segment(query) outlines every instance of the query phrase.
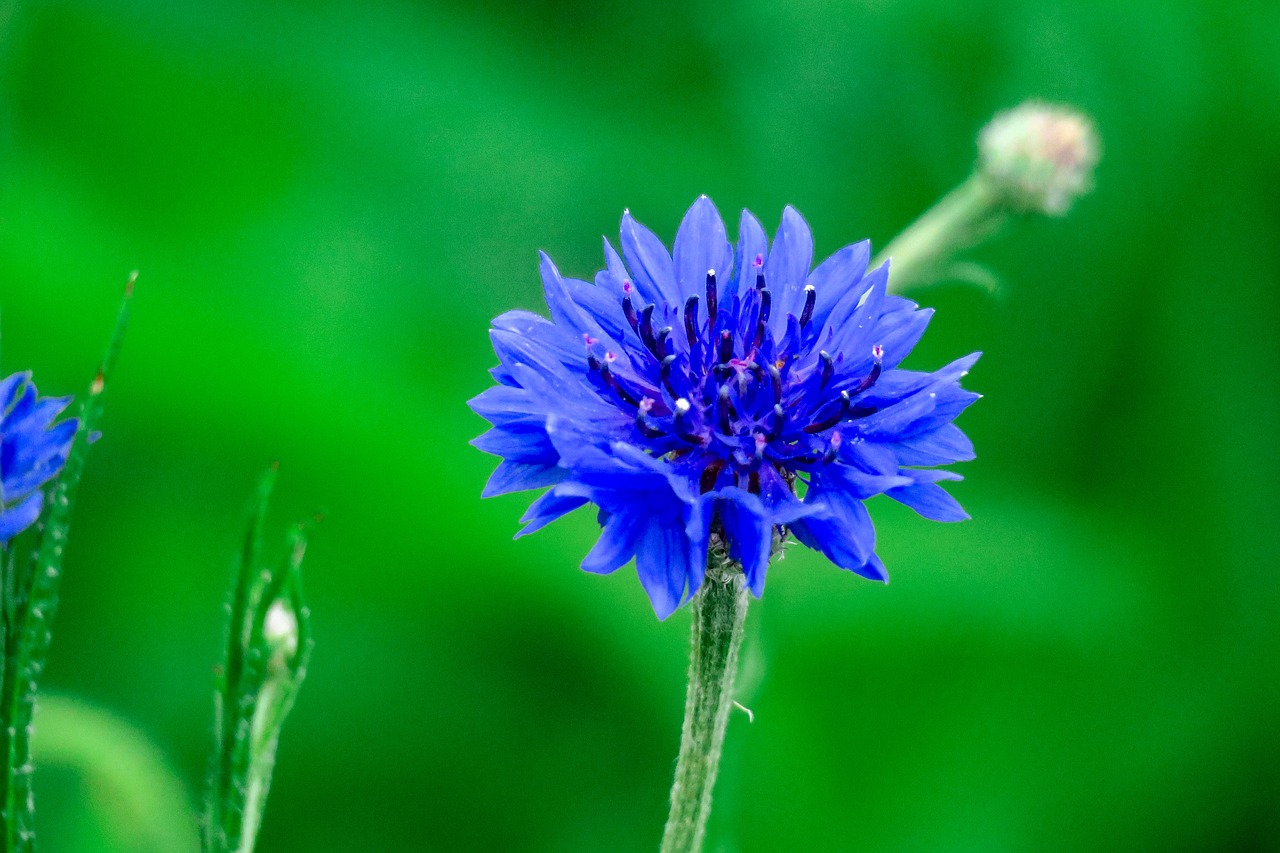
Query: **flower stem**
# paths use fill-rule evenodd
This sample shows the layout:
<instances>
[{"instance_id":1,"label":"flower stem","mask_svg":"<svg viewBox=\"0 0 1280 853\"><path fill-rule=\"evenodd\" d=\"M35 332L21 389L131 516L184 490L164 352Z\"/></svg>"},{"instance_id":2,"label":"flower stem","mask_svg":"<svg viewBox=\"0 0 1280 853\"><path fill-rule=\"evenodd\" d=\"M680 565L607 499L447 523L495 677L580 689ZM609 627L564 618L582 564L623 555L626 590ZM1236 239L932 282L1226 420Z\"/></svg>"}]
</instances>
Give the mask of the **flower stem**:
<instances>
[{"instance_id":1,"label":"flower stem","mask_svg":"<svg viewBox=\"0 0 1280 853\"><path fill-rule=\"evenodd\" d=\"M711 808L712 794L728 719L733 702L733 690L749 595L741 569L731 564L725 569L714 556L702 588L694 598L689 679L681 745L671 795L671 808L661 847L662 853L695 853L701 849Z\"/></svg>"},{"instance_id":2,"label":"flower stem","mask_svg":"<svg viewBox=\"0 0 1280 853\"><path fill-rule=\"evenodd\" d=\"M997 191L983 175L976 172L940 200L887 245L873 262L873 267L892 257L891 290L900 293L915 287L934 283L948 275L947 264L953 254L976 244L986 237L1005 220L1007 214Z\"/></svg>"}]
</instances>

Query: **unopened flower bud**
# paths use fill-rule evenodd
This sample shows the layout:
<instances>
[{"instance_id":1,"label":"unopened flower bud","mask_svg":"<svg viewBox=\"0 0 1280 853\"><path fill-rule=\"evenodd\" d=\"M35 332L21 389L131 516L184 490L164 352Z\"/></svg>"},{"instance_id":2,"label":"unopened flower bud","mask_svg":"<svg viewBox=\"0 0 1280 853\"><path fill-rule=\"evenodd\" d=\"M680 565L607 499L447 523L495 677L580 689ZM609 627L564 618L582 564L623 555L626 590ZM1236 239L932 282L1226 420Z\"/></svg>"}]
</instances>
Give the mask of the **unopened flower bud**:
<instances>
[{"instance_id":1,"label":"unopened flower bud","mask_svg":"<svg viewBox=\"0 0 1280 853\"><path fill-rule=\"evenodd\" d=\"M263 625L263 634L270 654L269 665L273 670L286 669L293 660L298 650L299 637L297 616L284 601L276 601L268 608Z\"/></svg>"},{"instance_id":2,"label":"unopened flower bud","mask_svg":"<svg viewBox=\"0 0 1280 853\"><path fill-rule=\"evenodd\" d=\"M985 126L979 135L979 171L1008 204L1016 210L1060 216L1065 214L1075 200L1091 188L1093 170L1099 158L1099 139L1090 120L1071 108L1031 101L998 115Z\"/></svg>"}]
</instances>

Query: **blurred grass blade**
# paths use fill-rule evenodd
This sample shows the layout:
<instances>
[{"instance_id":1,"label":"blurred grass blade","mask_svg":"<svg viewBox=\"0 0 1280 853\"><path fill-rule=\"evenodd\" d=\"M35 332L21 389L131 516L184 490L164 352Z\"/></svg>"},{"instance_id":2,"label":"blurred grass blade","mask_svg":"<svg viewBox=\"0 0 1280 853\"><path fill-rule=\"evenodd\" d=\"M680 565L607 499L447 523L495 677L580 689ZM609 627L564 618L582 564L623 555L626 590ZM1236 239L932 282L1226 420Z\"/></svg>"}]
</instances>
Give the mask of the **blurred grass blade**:
<instances>
[{"instance_id":1,"label":"blurred grass blade","mask_svg":"<svg viewBox=\"0 0 1280 853\"><path fill-rule=\"evenodd\" d=\"M118 849L142 853L194 853L199 848L191 830L197 823L183 783L161 751L141 731L107 711L78 699L46 693L41 695L35 718L41 734L34 751L42 766L61 766L73 769L84 782L87 795L85 809L118 845Z\"/></svg>"},{"instance_id":2,"label":"blurred grass blade","mask_svg":"<svg viewBox=\"0 0 1280 853\"><path fill-rule=\"evenodd\" d=\"M302 591L301 566L307 544L305 529L300 526L290 533L288 555L273 568L261 558L265 519L277 473L274 465L261 479L254 511L246 533L241 563L229 599L226 653L215 693L215 742L208 789L203 841L206 853L252 853L265 808L280 731L304 678L311 649L310 615Z\"/></svg>"},{"instance_id":3,"label":"blurred grass blade","mask_svg":"<svg viewBox=\"0 0 1280 853\"><path fill-rule=\"evenodd\" d=\"M104 392L123 343L137 272L130 275L109 346L79 412L79 427L64 468L55 483L39 530L38 541L30 562L14 558L5 571L5 652L3 685L0 689L0 715L4 716L0 733L6 759L2 810L4 850L14 853L33 850L35 834L31 752L32 719L36 695L51 641L51 625L57 608L63 553L75 498L89 452L102 416Z\"/></svg>"}]
</instances>

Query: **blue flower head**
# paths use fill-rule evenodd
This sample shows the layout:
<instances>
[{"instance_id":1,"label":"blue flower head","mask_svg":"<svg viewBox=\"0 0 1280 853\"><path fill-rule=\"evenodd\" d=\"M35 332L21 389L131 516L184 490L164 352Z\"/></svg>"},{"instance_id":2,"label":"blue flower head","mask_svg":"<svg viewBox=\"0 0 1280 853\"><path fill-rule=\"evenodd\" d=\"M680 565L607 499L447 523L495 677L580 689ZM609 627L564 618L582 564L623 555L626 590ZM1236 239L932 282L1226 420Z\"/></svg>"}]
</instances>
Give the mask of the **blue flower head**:
<instances>
[{"instance_id":1,"label":"blue flower head","mask_svg":"<svg viewBox=\"0 0 1280 853\"><path fill-rule=\"evenodd\" d=\"M65 410L71 398L39 398L29 372L12 375L0 381L0 547L33 524L39 516L43 505L42 487L59 473L66 461L78 424L74 418L54 424L55 419Z\"/></svg>"},{"instance_id":2,"label":"blue flower head","mask_svg":"<svg viewBox=\"0 0 1280 853\"><path fill-rule=\"evenodd\" d=\"M961 389L958 382L978 357L972 354L930 374L897 368L921 336L933 312L887 292L888 263L868 272L869 242L846 246L811 270L813 243L808 226L794 208L786 208L772 245L755 217L744 210L735 252L713 202L702 196L683 218L671 254L655 235L625 213L621 225L622 256L605 240L605 266L592 283L563 277L544 253L540 269L551 319L516 310L494 319L491 339L500 363L492 372L497 384L469 402L493 427L472 443L503 459L485 487L484 496L550 486L525 514L522 536L589 502L598 506L602 535L581 566L590 572L611 573L634 558L639 578L661 619L694 595L703 581L709 548L722 549L741 565L751 591L760 596L774 545L791 535L838 565L870 579L887 580L864 501L882 492L936 521L956 521L968 516L937 483L960 476L934 467L973 458L972 444L951 421L979 396Z\"/></svg>"}]
</instances>

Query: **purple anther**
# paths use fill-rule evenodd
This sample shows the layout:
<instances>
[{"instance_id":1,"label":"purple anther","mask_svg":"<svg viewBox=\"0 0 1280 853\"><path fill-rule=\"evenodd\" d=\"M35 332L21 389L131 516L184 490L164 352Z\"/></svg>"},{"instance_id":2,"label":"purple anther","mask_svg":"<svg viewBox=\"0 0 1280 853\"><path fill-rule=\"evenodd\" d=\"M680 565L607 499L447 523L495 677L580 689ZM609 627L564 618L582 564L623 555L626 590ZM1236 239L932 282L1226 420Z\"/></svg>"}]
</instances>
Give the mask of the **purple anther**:
<instances>
[{"instance_id":1,"label":"purple anther","mask_svg":"<svg viewBox=\"0 0 1280 853\"><path fill-rule=\"evenodd\" d=\"M684 398L678 398L675 403L674 412L674 423L676 435L683 440L695 445L704 445L704 439L693 432L690 421L691 406L688 400Z\"/></svg>"},{"instance_id":2,"label":"purple anther","mask_svg":"<svg viewBox=\"0 0 1280 853\"><path fill-rule=\"evenodd\" d=\"M653 329L652 318L656 305L651 303L640 312L638 332L642 342L649 351L657 356L657 347Z\"/></svg>"},{"instance_id":3,"label":"purple anther","mask_svg":"<svg viewBox=\"0 0 1280 853\"><path fill-rule=\"evenodd\" d=\"M753 350L758 349L762 344L769 319L771 311L771 292L766 288L762 287L759 291L760 297L760 304L759 317L755 334L752 346Z\"/></svg>"},{"instance_id":4,"label":"purple anther","mask_svg":"<svg viewBox=\"0 0 1280 853\"><path fill-rule=\"evenodd\" d=\"M601 367L601 375L610 387L625 404L635 407L639 407L639 401L622 386L610 369L608 363L613 361L612 354L606 354L606 364Z\"/></svg>"},{"instance_id":5,"label":"purple anther","mask_svg":"<svg viewBox=\"0 0 1280 853\"><path fill-rule=\"evenodd\" d=\"M772 390L776 401L781 402L782 398L782 380L779 368L775 364L771 363L766 365L767 371L770 377Z\"/></svg>"},{"instance_id":6,"label":"purple anther","mask_svg":"<svg viewBox=\"0 0 1280 853\"><path fill-rule=\"evenodd\" d=\"M728 386L722 386L719 390L717 397L718 421L718 426L721 433L727 436L733 435L732 422L733 418L732 407L730 400L730 392Z\"/></svg>"},{"instance_id":7,"label":"purple anther","mask_svg":"<svg viewBox=\"0 0 1280 853\"><path fill-rule=\"evenodd\" d=\"M872 349L874 361L873 365L868 375L862 379L856 387L849 392L853 396L860 394L873 386L881 374L882 370L882 366L883 348L879 345L875 345Z\"/></svg>"},{"instance_id":8,"label":"purple anther","mask_svg":"<svg viewBox=\"0 0 1280 853\"><path fill-rule=\"evenodd\" d=\"M775 404L772 411L773 421L765 437L769 441L775 441L781 437L786 421L786 415L783 407L779 404Z\"/></svg>"},{"instance_id":9,"label":"purple anther","mask_svg":"<svg viewBox=\"0 0 1280 853\"><path fill-rule=\"evenodd\" d=\"M706 276L706 289L705 287L707 305L706 309L709 317L709 328L714 329L718 308L716 273L714 269L708 269Z\"/></svg>"},{"instance_id":10,"label":"purple anther","mask_svg":"<svg viewBox=\"0 0 1280 853\"><path fill-rule=\"evenodd\" d=\"M847 391L842 391L838 400L828 415L817 421L812 422L804 428L804 433L815 434L821 432L844 420L849 411L851 405L850 396Z\"/></svg>"},{"instance_id":11,"label":"purple anther","mask_svg":"<svg viewBox=\"0 0 1280 853\"><path fill-rule=\"evenodd\" d=\"M698 340L697 306L698 308L699 298L696 294L686 300L684 312L684 321L687 341L691 349Z\"/></svg>"},{"instance_id":12,"label":"purple anther","mask_svg":"<svg viewBox=\"0 0 1280 853\"><path fill-rule=\"evenodd\" d=\"M805 293L805 301L799 321L801 329L806 328L812 318L816 300L816 290L813 285L806 285L804 289Z\"/></svg>"},{"instance_id":13,"label":"purple anther","mask_svg":"<svg viewBox=\"0 0 1280 853\"><path fill-rule=\"evenodd\" d=\"M723 330L720 335L717 355L720 363L725 364L729 363L733 356L733 338L732 333L728 330Z\"/></svg>"},{"instance_id":14,"label":"purple anther","mask_svg":"<svg viewBox=\"0 0 1280 853\"><path fill-rule=\"evenodd\" d=\"M821 377L819 385L819 389L825 388L833 376L834 370L834 360L832 356L825 351L820 351L819 355L821 362Z\"/></svg>"},{"instance_id":15,"label":"purple anther","mask_svg":"<svg viewBox=\"0 0 1280 853\"><path fill-rule=\"evenodd\" d=\"M670 354L667 343L673 331L673 327L669 326L665 326L657 332L655 338L656 348L655 355L661 359L665 358Z\"/></svg>"},{"instance_id":16,"label":"purple anther","mask_svg":"<svg viewBox=\"0 0 1280 853\"><path fill-rule=\"evenodd\" d=\"M654 404L653 400L647 397L639 402L635 419L636 426L642 434L649 438L658 438L663 437L667 434L662 430L655 427L649 423L647 417Z\"/></svg>"},{"instance_id":17,"label":"purple anther","mask_svg":"<svg viewBox=\"0 0 1280 853\"><path fill-rule=\"evenodd\" d=\"M700 476L700 493L705 494L713 490L720 473L724 467L725 461L719 458L713 458L703 470Z\"/></svg>"}]
</instances>

